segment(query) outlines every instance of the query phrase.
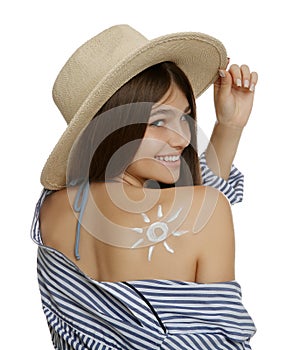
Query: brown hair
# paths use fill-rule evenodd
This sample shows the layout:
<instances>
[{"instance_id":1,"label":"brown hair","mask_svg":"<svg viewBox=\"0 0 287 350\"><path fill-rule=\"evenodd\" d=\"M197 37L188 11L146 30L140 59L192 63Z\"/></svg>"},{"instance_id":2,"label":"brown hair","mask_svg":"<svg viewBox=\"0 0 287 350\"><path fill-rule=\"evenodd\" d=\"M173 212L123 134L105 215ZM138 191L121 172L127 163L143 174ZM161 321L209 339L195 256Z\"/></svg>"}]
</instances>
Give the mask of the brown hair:
<instances>
[{"instance_id":1,"label":"brown hair","mask_svg":"<svg viewBox=\"0 0 287 350\"><path fill-rule=\"evenodd\" d=\"M76 170L72 168L73 180L85 177L83 171L88 168L89 182L103 182L111 180L124 172L127 167L132 161L145 133L152 106L162 98L169 88L173 81L187 98L191 111L189 121L191 136L190 144L184 149L182 156L186 164L182 163L179 180L175 185L196 185L201 184L197 148L196 115L195 99L189 81L181 69L171 62L163 62L148 68L133 78L119 89L101 108L88 126L82 133L76 146L81 151L76 153ZM127 144L130 146L124 148L124 156L119 156L112 162L114 166L110 167L111 159L120 148ZM88 147L92 151L91 156L87 156ZM172 185L160 184L161 187L169 187ZM81 177L78 171L80 168Z\"/></svg>"}]
</instances>

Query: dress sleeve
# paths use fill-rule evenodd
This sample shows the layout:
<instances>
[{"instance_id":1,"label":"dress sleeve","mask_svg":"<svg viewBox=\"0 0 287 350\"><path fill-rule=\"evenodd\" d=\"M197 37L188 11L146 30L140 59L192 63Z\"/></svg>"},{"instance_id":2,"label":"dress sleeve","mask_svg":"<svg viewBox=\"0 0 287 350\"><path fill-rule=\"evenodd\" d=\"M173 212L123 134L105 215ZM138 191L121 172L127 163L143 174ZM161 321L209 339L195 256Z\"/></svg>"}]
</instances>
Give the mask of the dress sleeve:
<instances>
[{"instance_id":1,"label":"dress sleeve","mask_svg":"<svg viewBox=\"0 0 287 350\"><path fill-rule=\"evenodd\" d=\"M221 178L213 173L212 171L207 165L205 154L204 152L200 157L200 165L203 185L207 186L211 186L221 191L229 200L231 204L239 203L243 200L244 176L234 165L232 165L230 173L228 180Z\"/></svg>"}]
</instances>

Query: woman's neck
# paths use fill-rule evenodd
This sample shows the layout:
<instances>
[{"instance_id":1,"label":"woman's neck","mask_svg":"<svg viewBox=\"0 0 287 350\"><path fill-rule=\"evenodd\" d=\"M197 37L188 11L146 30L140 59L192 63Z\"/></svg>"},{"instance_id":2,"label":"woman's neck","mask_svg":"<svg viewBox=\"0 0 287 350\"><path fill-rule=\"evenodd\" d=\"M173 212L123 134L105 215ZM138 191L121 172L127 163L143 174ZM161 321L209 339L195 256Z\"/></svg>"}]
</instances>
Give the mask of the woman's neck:
<instances>
[{"instance_id":1,"label":"woman's neck","mask_svg":"<svg viewBox=\"0 0 287 350\"><path fill-rule=\"evenodd\" d=\"M113 182L121 183L127 185L138 188L144 188L145 181L143 179L139 178L136 177L126 172L113 179L114 180Z\"/></svg>"}]
</instances>

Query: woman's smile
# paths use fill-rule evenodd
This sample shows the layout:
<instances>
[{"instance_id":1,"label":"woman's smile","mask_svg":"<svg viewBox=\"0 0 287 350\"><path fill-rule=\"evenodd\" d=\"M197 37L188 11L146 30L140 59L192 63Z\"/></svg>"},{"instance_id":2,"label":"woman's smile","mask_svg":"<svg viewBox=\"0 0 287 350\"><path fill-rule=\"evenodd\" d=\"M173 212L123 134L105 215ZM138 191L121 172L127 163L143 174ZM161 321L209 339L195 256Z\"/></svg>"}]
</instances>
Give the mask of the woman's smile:
<instances>
[{"instance_id":1,"label":"woman's smile","mask_svg":"<svg viewBox=\"0 0 287 350\"><path fill-rule=\"evenodd\" d=\"M175 168L180 166L180 154L176 154L178 155L161 155L155 156L155 159L160 162L165 166Z\"/></svg>"}]
</instances>

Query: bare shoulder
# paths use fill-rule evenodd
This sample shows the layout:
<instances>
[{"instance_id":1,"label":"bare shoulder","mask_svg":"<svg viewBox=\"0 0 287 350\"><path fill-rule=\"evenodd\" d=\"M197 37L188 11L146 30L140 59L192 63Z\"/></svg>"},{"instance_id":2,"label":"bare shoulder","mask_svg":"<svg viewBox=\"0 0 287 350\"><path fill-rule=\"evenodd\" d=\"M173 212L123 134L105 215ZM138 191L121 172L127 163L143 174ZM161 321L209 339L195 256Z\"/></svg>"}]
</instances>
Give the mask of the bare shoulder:
<instances>
[{"instance_id":1,"label":"bare shoulder","mask_svg":"<svg viewBox=\"0 0 287 350\"><path fill-rule=\"evenodd\" d=\"M204 233L204 235L210 235L217 236L219 239L218 235L230 234L231 230L233 233L233 226L231 208L229 201L223 193L213 187L205 186L197 186L193 188L187 187L182 194L186 201L190 200L190 192L192 195L192 201L193 205L190 214L190 220L192 220L193 224L194 233Z\"/></svg>"},{"instance_id":2,"label":"bare shoulder","mask_svg":"<svg viewBox=\"0 0 287 350\"><path fill-rule=\"evenodd\" d=\"M201 283L208 283L229 281L235 279L234 271L235 249L233 223L230 205L228 199L219 191L211 187L205 186L196 186L196 187L177 188L177 194L183 202L190 206L189 214L186 219L183 227L193 234L186 236L185 243L191 252L196 255L197 265L194 281Z\"/></svg>"},{"instance_id":3,"label":"bare shoulder","mask_svg":"<svg viewBox=\"0 0 287 350\"><path fill-rule=\"evenodd\" d=\"M202 211L211 213L216 216L220 215L220 210L230 212L230 204L228 200L223 193L216 189L212 187L208 186L188 186L184 187L177 187L172 189L168 189L166 198L169 200L174 200L174 198L178 198L178 200L185 204L191 204L192 212L196 208Z\"/></svg>"},{"instance_id":4,"label":"bare shoulder","mask_svg":"<svg viewBox=\"0 0 287 350\"><path fill-rule=\"evenodd\" d=\"M72 212L72 201L74 197L73 190L68 193L67 189L63 189L53 193L47 197L42 205L40 212L40 216L41 224L47 221L52 218L57 221L57 217L63 219L63 216L70 215Z\"/></svg>"},{"instance_id":5,"label":"bare shoulder","mask_svg":"<svg viewBox=\"0 0 287 350\"><path fill-rule=\"evenodd\" d=\"M233 224L230 203L223 193L216 189L208 186L189 186L185 187L180 187L166 191L166 201L170 203L173 201L178 203L185 208L186 218L184 226L191 234L199 234L207 240L214 239L224 239L224 235L232 235L233 231Z\"/></svg>"},{"instance_id":6,"label":"bare shoulder","mask_svg":"<svg viewBox=\"0 0 287 350\"><path fill-rule=\"evenodd\" d=\"M222 193L215 189L210 187L200 188L198 192L199 200L201 206L197 213L197 217L194 224L194 231L198 237L198 266L196 276L196 281L202 283L223 282L233 280L235 277L234 269L235 251L234 230L231 209L229 201Z\"/></svg>"},{"instance_id":7,"label":"bare shoulder","mask_svg":"<svg viewBox=\"0 0 287 350\"><path fill-rule=\"evenodd\" d=\"M73 191L68 193L66 189L64 189L53 193L46 198L40 210L40 228L43 241L45 245L50 246L59 250L64 250L66 254L68 249L69 253L73 248L72 238L70 232L74 233L77 220L77 218L72 208L72 201L71 199L74 195Z\"/></svg>"}]
</instances>

